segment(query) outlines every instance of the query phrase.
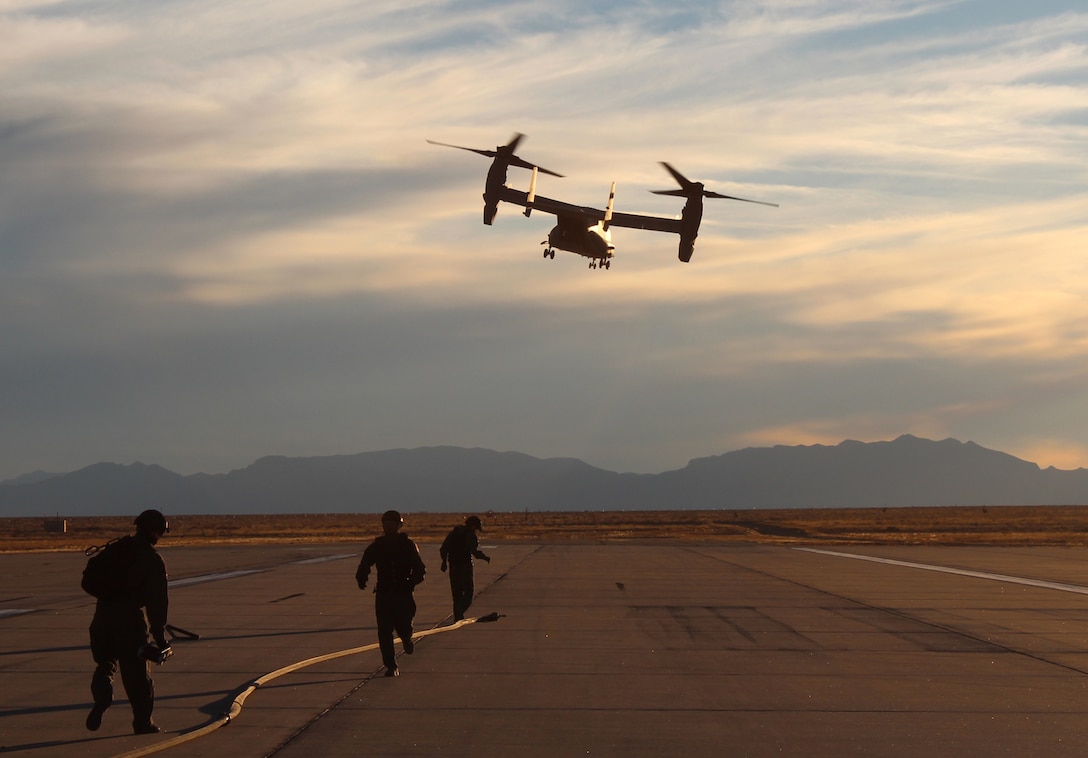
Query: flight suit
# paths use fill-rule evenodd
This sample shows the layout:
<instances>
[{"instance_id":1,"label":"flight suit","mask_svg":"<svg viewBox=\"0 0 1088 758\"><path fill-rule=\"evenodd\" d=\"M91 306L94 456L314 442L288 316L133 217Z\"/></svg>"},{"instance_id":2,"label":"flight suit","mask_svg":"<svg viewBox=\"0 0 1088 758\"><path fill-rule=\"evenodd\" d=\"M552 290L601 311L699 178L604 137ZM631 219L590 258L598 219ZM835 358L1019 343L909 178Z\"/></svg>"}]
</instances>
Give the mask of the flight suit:
<instances>
[{"instance_id":1,"label":"flight suit","mask_svg":"<svg viewBox=\"0 0 1088 758\"><path fill-rule=\"evenodd\" d=\"M454 620L462 620L472 602L474 593L473 557L490 560L479 548L478 540L475 530L467 525L460 525L453 528L447 535L440 548L440 555L444 564L448 563L448 567L453 606Z\"/></svg>"},{"instance_id":2,"label":"flight suit","mask_svg":"<svg viewBox=\"0 0 1088 758\"><path fill-rule=\"evenodd\" d=\"M412 651L413 623L416 607L413 595L414 587L424 580L425 566L416 545L405 533L378 536L365 550L356 573L357 583L360 589L365 589L372 566L377 568L377 579L374 590L377 632L383 663L389 671L397 670L393 637L394 630L404 644L406 652Z\"/></svg>"},{"instance_id":3,"label":"flight suit","mask_svg":"<svg viewBox=\"0 0 1088 758\"><path fill-rule=\"evenodd\" d=\"M140 656L140 648L147 643L149 631L161 650L168 646L165 638L168 604L167 573L165 563L149 540L138 534L123 538L119 541L130 554L123 596L98 600L89 631L91 653L97 666L92 677L91 689L96 705L108 707L113 701L113 678L119 667L123 685L132 709L134 730L151 725L154 702L154 687L147 661Z\"/></svg>"}]
</instances>

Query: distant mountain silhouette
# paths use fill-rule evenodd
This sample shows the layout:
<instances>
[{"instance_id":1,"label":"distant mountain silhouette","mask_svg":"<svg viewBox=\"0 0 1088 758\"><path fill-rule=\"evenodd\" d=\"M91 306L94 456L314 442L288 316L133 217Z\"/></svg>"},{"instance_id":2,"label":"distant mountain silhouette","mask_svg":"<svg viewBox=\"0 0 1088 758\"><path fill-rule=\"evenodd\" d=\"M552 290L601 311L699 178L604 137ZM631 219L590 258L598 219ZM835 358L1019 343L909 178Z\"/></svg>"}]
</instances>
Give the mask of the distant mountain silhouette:
<instances>
[{"instance_id":1,"label":"distant mountain silhouette","mask_svg":"<svg viewBox=\"0 0 1088 758\"><path fill-rule=\"evenodd\" d=\"M127 515L151 507L174 513L206 512L189 510L190 504L207 504L207 494L189 477L184 477L159 466L138 463L126 466L110 463L98 463L68 474L59 474L38 482L20 483L5 482L0 488L0 516L54 516Z\"/></svg>"},{"instance_id":2,"label":"distant mountain silhouette","mask_svg":"<svg viewBox=\"0 0 1088 758\"><path fill-rule=\"evenodd\" d=\"M61 474L39 470L21 475L13 479L0 481L0 486L7 485L28 484L40 482L61 475Z\"/></svg>"},{"instance_id":3,"label":"distant mountain silhouette","mask_svg":"<svg viewBox=\"0 0 1088 758\"><path fill-rule=\"evenodd\" d=\"M0 516L51 516L128 515L153 506L172 514L381 512L389 507L414 512L713 509L975 505L1045 505L1088 504L1088 470L1044 469L1006 454L950 439L937 442L906 435L889 442L751 448L694 460L682 469L656 474L621 474L600 469L573 458L540 459L519 453L452 447L435 447L310 458L263 457L248 467L224 474L183 476L154 465L101 463L70 473L37 480L22 477L0 484Z\"/></svg>"}]
</instances>

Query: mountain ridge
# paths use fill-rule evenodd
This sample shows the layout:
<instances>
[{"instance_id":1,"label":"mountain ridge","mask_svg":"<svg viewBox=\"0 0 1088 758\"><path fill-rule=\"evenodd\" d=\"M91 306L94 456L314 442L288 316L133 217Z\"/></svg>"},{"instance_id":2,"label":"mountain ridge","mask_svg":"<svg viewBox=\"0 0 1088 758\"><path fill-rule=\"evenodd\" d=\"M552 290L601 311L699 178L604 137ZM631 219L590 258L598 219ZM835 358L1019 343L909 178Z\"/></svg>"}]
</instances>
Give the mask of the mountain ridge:
<instances>
[{"instance_id":1,"label":"mountain ridge","mask_svg":"<svg viewBox=\"0 0 1088 758\"><path fill-rule=\"evenodd\" d=\"M953 439L933 441L906 434L893 440L867 443L849 439L835 445L752 447L690 460L685 467L656 474L616 473L573 458L540 459L518 452L448 446L408 448L315 457L262 456L246 467L219 474L180 475L156 464L98 463L66 474L30 475L0 483L0 517L127 515L152 506L173 514L214 514L379 512L388 508L419 512L516 511L656 510L981 505L1076 505L1088 503L1088 469L1045 469L1011 455Z\"/></svg>"}]
</instances>

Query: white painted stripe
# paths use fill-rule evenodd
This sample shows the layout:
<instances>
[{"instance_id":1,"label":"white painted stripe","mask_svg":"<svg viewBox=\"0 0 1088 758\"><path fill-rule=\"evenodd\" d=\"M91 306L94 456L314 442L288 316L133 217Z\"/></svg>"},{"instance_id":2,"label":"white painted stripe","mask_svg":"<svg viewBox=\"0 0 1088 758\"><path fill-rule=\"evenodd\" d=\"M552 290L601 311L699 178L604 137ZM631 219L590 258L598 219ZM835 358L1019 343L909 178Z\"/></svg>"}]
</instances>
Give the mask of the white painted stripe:
<instances>
[{"instance_id":1,"label":"white painted stripe","mask_svg":"<svg viewBox=\"0 0 1088 758\"><path fill-rule=\"evenodd\" d=\"M0 618L15 616L34 612L34 609L7 609L3 610L0 610Z\"/></svg>"},{"instance_id":2,"label":"white painted stripe","mask_svg":"<svg viewBox=\"0 0 1088 758\"><path fill-rule=\"evenodd\" d=\"M349 558L353 557L358 554L338 554L295 561L293 565L299 565L316 564Z\"/></svg>"},{"instance_id":3,"label":"white painted stripe","mask_svg":"<svg viewBox=\"0 0 1088 758\"><path fill-rule=\"evenodd\" d=\"M177 580L173 580L168 583L169 587L173 588L239 577L263 572L268 569L256 569L254 570L242 570L197 576ZM293 562L294 565L324 562L352 557L354 554L339 554L337 555L325 556Z\"/></svg>"},{"instance_id":4,"label":"white painted stripe","mask_svg":"<svg viewBox=\"0 0 1088 758\"><path fill-rule=\"evenodd\" d=\"M810 548L794 548L795 550L885 564L926 570L963 576L1043 588L1088 595L1088 587L1063 583L968 570L875 557Z\"/></svg>"},{"instance_id":5,"label":"white painted stripe","mask_svg":"<svg viewBox=\"0 0 1088 758\"><path fill-rule=\"evenodd\" d=\"M262 572L262 570L240 570L237 571L205 575L170 581L167 585L172 588L192 585L243 576Z\"/></svg>"}]
</instances>

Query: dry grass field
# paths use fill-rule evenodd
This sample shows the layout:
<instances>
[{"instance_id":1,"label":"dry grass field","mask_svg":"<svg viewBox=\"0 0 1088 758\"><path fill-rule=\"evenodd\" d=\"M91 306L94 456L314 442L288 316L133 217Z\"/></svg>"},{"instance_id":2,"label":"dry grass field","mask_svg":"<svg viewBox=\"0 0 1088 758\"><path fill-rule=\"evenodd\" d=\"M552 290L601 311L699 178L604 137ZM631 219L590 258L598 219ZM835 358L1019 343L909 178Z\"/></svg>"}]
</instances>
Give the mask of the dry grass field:
<instances>
[{"instance_id":1,"label":"dry grass field","mask_svg":"<svg viewBox=\"0 0 1088 758\"><path fill-rule=\"evenodd\" d=\"M796 544L1088 545L1088 506L1004 506L988 507L759 510L483 513L486 542L617 542L641 540L665 540L706 543L727 541ZM300 515L185 515L171 517L170 545L279 543L364 542L381 533L378 514L306 514ZM132 531L131 517L67 518L65 532L46 532L42 518L0 518L0 552L80 550ZM405 530L417 540L439 541L465 514L406 514Z\"/></svg>"}]
</instances>

